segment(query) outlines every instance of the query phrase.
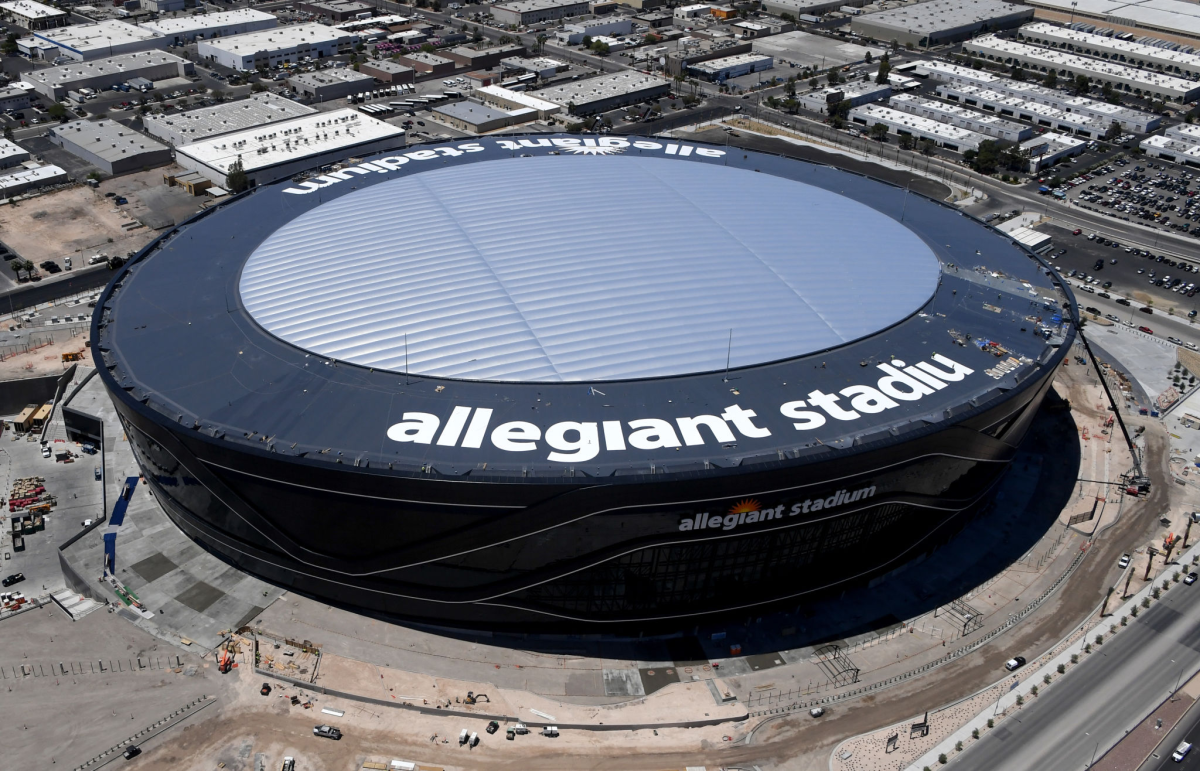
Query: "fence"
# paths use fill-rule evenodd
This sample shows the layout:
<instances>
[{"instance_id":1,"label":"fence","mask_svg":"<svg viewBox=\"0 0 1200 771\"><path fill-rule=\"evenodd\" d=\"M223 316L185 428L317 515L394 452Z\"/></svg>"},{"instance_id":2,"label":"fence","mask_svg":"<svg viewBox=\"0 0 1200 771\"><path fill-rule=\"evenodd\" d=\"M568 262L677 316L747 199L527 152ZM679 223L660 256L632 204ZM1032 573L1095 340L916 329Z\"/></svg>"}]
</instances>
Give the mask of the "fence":
<instances>
[{"instance_id":1,"label":"fence","mask_svg":"<svg viewBox=\"0 0 1200 771\"><path fill-rule=\"evenodd\" d=\"M161 719L75 768L74 771L83 771L87 769L100 768L121 756L124 749L138 741L144 741L173 727L197 712L215 702L216 698L203 695L197 699L174 711L167 716Z\"/></svg>"}]
</instances>

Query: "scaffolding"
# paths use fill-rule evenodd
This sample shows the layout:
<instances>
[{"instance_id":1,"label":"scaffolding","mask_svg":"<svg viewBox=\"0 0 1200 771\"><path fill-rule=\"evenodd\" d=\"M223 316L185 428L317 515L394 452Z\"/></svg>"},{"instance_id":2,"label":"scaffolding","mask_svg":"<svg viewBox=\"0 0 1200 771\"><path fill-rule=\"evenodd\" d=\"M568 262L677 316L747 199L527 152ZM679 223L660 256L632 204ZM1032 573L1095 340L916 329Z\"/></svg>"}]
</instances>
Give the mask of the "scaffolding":
<instances>
[{"instance_id":1,"label":"scaffolding","mask_svg":"<svg viewBox=\"0 0 1200 771\"><path fill-rule=\"evenodd\" d=\"M839 687L857 683L860 671L837 644L829 644L819 648L814 652L815 662L835 687Z\"/></svg>"},{"instance_id":2,"label":"scaffolding","mask_svg":"<svg viewBox=\"0 0 1200 771\"><path fill-rule=\"evenodd\" d=\"M955 599L935 610L934 618L944 615L948 616L956 621L960 628L961 635L965 636L983 627L983 613L967 603L959 599Z\"/></svg>"}]
</instances>

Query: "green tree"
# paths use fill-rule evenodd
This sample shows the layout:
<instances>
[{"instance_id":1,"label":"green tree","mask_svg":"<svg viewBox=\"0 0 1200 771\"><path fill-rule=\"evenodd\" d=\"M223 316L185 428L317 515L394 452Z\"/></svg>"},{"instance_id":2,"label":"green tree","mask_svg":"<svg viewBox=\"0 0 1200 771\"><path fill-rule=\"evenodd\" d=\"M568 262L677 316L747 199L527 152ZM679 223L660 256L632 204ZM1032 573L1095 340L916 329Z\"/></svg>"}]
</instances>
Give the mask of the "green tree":
<instances>
[{"instance_id":1,"label":"green tree","mask_svg":"<svg viewBox=\"0 0 1200 771\"><path fill-rule=\"evenodd\" d=\"M539 53L544 53L545 44L548 38L548 36L543 33L538 35L536 39L537 44ZM650 41L646 41L647 43L652 42ZM647 37L651 37L649 34Z\"/></svg>"},{"instance_id":2,"label":"green tree","mask_svg":"<svg viewBox=\"0 0 1200 771\"><path fill-rule=\"evenodd\" d=\"M591 50L598 55L605 56L609 55L610 48L608 44L602 41L592 41Z\"/></svg>"},{"instance_id":3,"label":"green tree","mask_svg":"<svg viewBox=\"0 0 1200 771\"><path fill-rule=\"evenodd\" d=\"M915 142L914 137L910 134L905 133L898 136L898 143L900 148L906 150L911 150L914 146Z\"/></svg>"},{"instance_id":4,"label":"green tree","mask_svg":"<svg viewBox=\"0 0 1200 771\"><path fill-rule=\"evenodd\" d=\"M10 267L16 275L19 282L22 273L26 268L26 262L22 259L18 258L9 262Z\"/></svg>"},{"instance_id":5,"label":"green tree","mask_svg":"<svg viewBox=\"0 0 1200 771\"><path fill-rule=\"evenodd\" d=\"M1089 93L1090 89L1090 82L1087 76L1083 75L1077 75L1073 83L1073 89L1077 95L1085 95Z\"/></svg>"},{"instance_id":6,"label":"green tree","mask_svg":"<svg viewBox=\"0 0 1200 771\"><path fill-rule=\"evenodd\" d=\"M590 35L584 35L581 41L582 48L590 48L592 44L592 39Z\"/></svg>"},{"instance_id":7,"label":"green tree","mask_svg":"<svg viewBox=\"0 0 1200 771\"><path fill-rule=\"evenodd\" d=\"M881 58L878 71L874 83L882 85L888 83L888 76L891 70L890 59L886 52Z\"/></svg>"},{"instance_id":8,"label":"green tree","mask_svg":"<svg viewBox=\"0 0 1200 771\"><path fill-rule=\"evenodd\" d=\"M13 132L11 126L6 124L3 130L3 138L9 141L13 141L14 137Z\"/></svg>"},{"instance_id":9,"label":"green tree","mask_svg":"<svg viewBox=\"0 0 1200 771\"><path fill-rule=\"evenodd\" d=\"M230 165L226 179L226 187L231 193L236 194L244 191L249 187L249 183L240 154L237 159Z\"/></svg>"},{"instance_id":10,"label":"green tree","mask_svg":"<svg viewBox=\"0 0 1200 771\"><path fill-rule=\"evenodd\" d=\"M1118 121L1114 120L1111 123L1104 136L1105 141L1114 141L1122 135L1123 131L1121 125Z\"/></svg>"},{"instance_id":11,"label":"green tree","mask_svg":"<svg viewBox=\"0 0 1200 771\"><path fill-rule=\"evenodd\" d=\"M835 68L827 73L827 80L830 85L835 85L841 82L841 78L839 73Z\"/></svg>"},{"instance_id":12,"label":"green tree","mask_svg":"<svg viewBox=\"0 0 1200 771\"><path fill-rule=\"evenodd\" d=\"M482 41L484 36L480 27L475 25L472 35L473 42L477 43Z\"/></svg>"},{"instance_id":13,"label":"green tree","mask_svg":"<svg viewBox=\"0 0 1200 771\"><path fill-rule=\"evenodd\" d=\"M65 122L68 117L68 111L66 107L60 103L55 102L48 107L46 111L49 116L61 122Z\"/></svg>"},{"instance_id":14,"label":"green tree","mask_svg":"<svg viewBox=\"0 0 1200 771\"><path fill-rule=\"evenodd\" d=\"M1043 80L1043 84L1048 88L1057 88L1057 73L1052 67L1046 74Z\"/></svg>"},{"instance_id":15,"label":"green tree","mask_svg":"<svg viewBox=\"0 0 1200 771\"><path fill-rule=\"evenodd\" d=\"M848 118L848 113L851 108L851 104L850 100L843 100L829 109L829 122L831 126L838 129L842 128Z\"/></svg>"},{"instance_id":16,"label":"green tree","mask_svg":"<svg viewBox=\"0 0 1200 771\"><path fill-rule=\"evenodd\" d=\"M16 34L10 33L6 37L0 47L0 53L7 55L12 55L18 53L18 48L17 41L18 37Z\"/></svg>"},{"instance_id":17,"label":"green tree","mask_svg":"<svg viewBox=\"0 0 1200 771\"><path fill-rule=\"evenodd\" d=\"M259 93L264 92L268 89L260 82L257 81L251 85L251 91L254 93Z\"/></svg>"},{"instance_id":18,"label":"green tree","mask_svg":"<svg viewBox=\"0 0 1200 771\"><path fill-rule=\"evenodd\" d=\"M875 123L870 129L870 133L871 137L881 142L885 141L889 132L889 129L887 125L883 123Z\"/></svg>"},{"instance_id":19,"label":"green tree","mask_svg":"<svg viewBox=\"0 0 1200 771\"><path fill-rule=\"evenodd\" d=\"M864 61L867 65L873 62L873 56L869 50L865 52Z\"/></svg>"},{"instance_id":20,"label":"green tree","mask_svg":"<svg viewBox=\"0 0 1200 771\"><path fill-rule=\"evenodd\" d=\"M815 77L811 77L808 82L809 87L813 89L817 88L819 85L819 80Z\"/></svg>"},{"instance_id":21,"label":"green tree","mask_svg":"<svg viewBox=\"0 0 1200 771\"><path fill-rule=\"evenodd\" d=\"M1026 78L1026 74L1024 69L1021 64L1018 62L1013 64L1011 71L1011 76L1013 80L1020 81L1024 81Z\"/></svg>"},{"instance_id":22,"label":"green tree","mask_svg":"<svg viewBox=\"0 0 1200 771\"><path fill-rule=\"evenodd\" d=\"M420 51L427 53L434 53L437 49L430 43L425 43L420 46Z\"/></svg>"},{"instance_id":23,"label":"green tree","mask_svg":"<svg viewBox=\"0 0 1200 771\"><path fill-rule=\"evenodd\" d=\"M922 154L927 156L931 156L934 154L936 146L935 142L927 137L921 139L919 145L919 149Z\"/></svg>"}]
</instances>

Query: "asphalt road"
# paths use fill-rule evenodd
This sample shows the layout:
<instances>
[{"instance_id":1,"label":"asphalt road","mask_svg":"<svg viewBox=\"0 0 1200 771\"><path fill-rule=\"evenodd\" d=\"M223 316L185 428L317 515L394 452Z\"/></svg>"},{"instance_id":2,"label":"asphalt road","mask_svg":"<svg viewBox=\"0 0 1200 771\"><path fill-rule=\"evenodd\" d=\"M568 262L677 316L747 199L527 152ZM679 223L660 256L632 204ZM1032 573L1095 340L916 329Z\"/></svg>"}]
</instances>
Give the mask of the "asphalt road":
<instances>
[{"instance_id":1,"label":"asphalt road","mask_svg":"<svg viewBox=\"0 0 1200 771\"><path fill-rule=\"evenodd\" d=\"M1086 767L1110 748L1200 668L1200 590L1180 584L1130 624L1128 628L1094 651L1071 675L1029 702L1019 713L1004 722L956 759L955 766L980 771L1073 771Z\"/></svg>"},{"instance_id":2,"label":"asphalt road","mask_svg":"<svg viewBox=\"0 0 1200 771\"><path fill-rule=\"evenodd\" d=\"M1158 771L1162 769L1178 769L1182 771L1200 771L1200 739L1200 701L1197 701L1188 711L1172 731L1166 735L1154 752L1159 757L1152 756L1138 767L1138 771ZM1180 742L1186 740L1195 747L1182 762L1176 763L1171 759L1171 755Z\"/></svg>"}]
</instances>

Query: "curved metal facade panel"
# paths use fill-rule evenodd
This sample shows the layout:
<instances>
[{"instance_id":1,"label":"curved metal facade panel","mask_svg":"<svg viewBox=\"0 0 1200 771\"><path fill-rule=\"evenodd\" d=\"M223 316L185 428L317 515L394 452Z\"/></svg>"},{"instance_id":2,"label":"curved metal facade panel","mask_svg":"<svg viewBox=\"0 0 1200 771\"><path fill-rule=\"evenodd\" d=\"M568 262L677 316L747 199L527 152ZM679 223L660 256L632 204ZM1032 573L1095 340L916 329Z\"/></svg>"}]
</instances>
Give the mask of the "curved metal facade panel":
<instances>
[{"instance_id":1,"label":"curved metal facade panel","mask_svg":"<svg viewBox=\"0 0 1200 771\"><path fill-rule=\"evenodd\" d=\"M688 164L648 157L541 157L433 169L371 186L316 207L273 233L248 259L240 280L240 296L249 314L270 333L314 354L367 367L436 377L523 382L586 382L671 376L724 369L748 366L827 350L878 332L915 313L937 288L940 264L926 243L896 220L858 202L795 180L712 164Z\"/></svg>"}]
</instances>

